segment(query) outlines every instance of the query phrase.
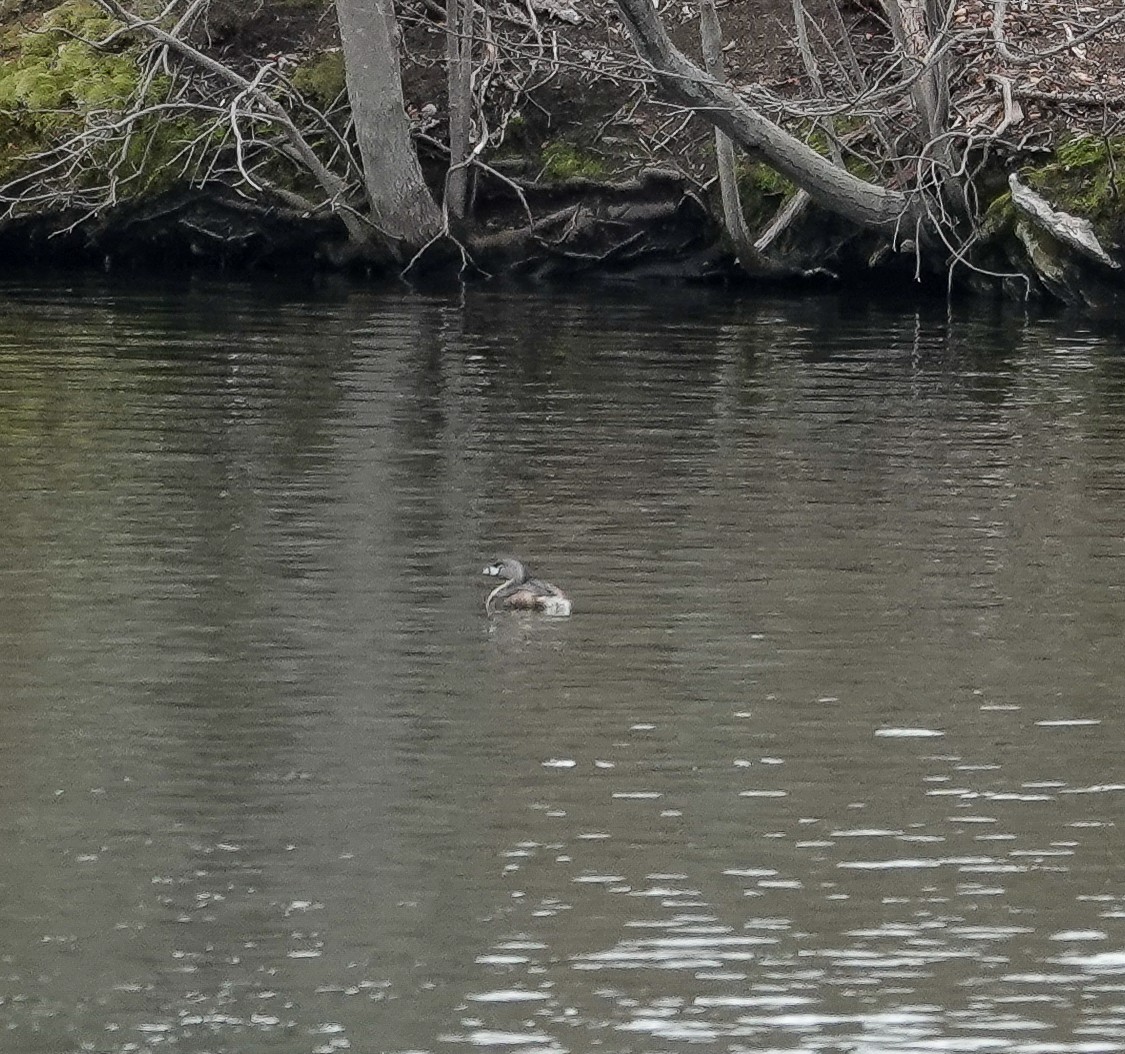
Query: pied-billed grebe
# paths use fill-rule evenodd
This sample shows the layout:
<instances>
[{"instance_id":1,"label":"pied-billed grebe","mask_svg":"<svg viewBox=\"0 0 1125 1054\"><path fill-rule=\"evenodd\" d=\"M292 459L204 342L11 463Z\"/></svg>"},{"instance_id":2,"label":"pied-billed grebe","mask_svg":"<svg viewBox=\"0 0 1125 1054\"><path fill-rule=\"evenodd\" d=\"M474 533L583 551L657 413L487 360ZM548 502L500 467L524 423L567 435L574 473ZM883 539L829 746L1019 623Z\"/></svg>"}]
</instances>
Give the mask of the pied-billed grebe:
<instances>
[{"instance_id":1,"label":"pied-billed grebe","mask_svg":"<svg viewBox=\"0 0 1125 1054\"><path fill-rule=\"evenodd\" d=\"M487 597L485 607L487 614L501 609L539 611L549 615L566 616L571 615L571 602L561 590L552 584L532 577L526 567L517 559L508 557L498 559L484 568L482 574L501 577L503 581Z\"/></svg>"}]
</instances>

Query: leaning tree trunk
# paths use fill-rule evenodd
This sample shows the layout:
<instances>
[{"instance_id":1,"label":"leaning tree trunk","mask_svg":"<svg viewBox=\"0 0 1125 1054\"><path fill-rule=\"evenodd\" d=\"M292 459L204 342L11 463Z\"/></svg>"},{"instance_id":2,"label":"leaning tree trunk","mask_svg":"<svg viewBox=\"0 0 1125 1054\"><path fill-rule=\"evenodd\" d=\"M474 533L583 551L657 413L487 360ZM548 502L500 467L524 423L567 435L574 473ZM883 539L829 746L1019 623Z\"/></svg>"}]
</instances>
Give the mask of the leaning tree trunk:
<instances>
[{"instance_id":1,"label":"leaning tree trunk","mask_svg":"<svg viewBox=\"0 0 1125 1054\"><path fill-rule=\"evenodd\" d=\"M869 183L840 168L749 105L734 89L710 76L674 47L651 0L617 0L617 5L640 55L650 63L654 75L667 98L693 109L745 149L756 152L769 165L803 189L821 206L865 228L894 229L912 214L912 202L904 193Z\"/></svg>"},{"instance_id":2,"label":"leaning tree trunk","mask_svg":"<svg viewBox=\"0 0 1125 1054\"><path fill-rule=\"evenodd\" d=\"M443 232L442 217L423 178L404 108L398 52L397 25L391 0L336 0L348 91L364 173L366 191L374 223L400 257L410 256Z\"/></svg>"}]
</instances>

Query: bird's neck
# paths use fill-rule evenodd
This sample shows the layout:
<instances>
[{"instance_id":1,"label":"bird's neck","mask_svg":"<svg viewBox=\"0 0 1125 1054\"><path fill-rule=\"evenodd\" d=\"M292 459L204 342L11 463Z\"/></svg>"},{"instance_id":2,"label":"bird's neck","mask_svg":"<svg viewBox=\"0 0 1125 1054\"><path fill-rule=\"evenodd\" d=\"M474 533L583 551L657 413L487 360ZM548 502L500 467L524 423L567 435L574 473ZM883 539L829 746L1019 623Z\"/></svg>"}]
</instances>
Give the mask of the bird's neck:
<instances>
[{"instance_id":1,"label":"bird's neck","mask_svg":"<svg viewBox=\"0 0 1125 1054\"><path fill-rule=\"evenodd\" d=\"M507 579L495 588L488 596L486 600L486 613L490 613L492 603L499 593L513 583L515 579Z\"/></svg>"}]
</instances>

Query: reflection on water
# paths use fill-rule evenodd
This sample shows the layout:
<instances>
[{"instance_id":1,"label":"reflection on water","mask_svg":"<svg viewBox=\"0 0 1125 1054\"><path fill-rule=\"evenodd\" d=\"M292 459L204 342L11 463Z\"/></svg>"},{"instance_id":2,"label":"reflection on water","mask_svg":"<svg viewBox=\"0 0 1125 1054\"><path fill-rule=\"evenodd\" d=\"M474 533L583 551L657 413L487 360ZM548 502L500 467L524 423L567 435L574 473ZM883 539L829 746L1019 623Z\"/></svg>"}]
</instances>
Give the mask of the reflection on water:
<instances>
[{"instance_id":1,"label":"reflection on water","mask_svg":"<svg viewBox=\"0 0 1125 1054\"><path fill-rule=\"evenodd\" d=\"M698 292L617 299L471 293L461 300L338 289L304 295L240 284L148 288L9 285L0 312L0 920L0 1047L17 1051L582 1051L1119 1051L1125 1044L1125 890L1121 887L1125 570L1125 363L1118 346L1065 322L819 302L733 301ZM516 551L575 598L572 620L484 619L482 563L499 550Z\"/></svg>"}]
</instances>

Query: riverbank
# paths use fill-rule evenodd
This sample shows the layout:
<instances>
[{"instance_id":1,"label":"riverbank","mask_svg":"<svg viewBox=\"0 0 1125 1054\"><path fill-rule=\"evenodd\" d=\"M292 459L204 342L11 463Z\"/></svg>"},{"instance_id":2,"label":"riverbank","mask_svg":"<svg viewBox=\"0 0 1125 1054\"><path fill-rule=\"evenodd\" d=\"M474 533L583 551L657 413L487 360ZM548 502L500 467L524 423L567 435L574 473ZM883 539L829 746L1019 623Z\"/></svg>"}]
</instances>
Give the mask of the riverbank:
<instances>
[{"instance_id":1,"label":"riverbank","mask_svg":"<svg viewBox=\"0 0 1125 1054\"><path fill-rule=\"evenodd\" d=\"M194 86L193 104L160 110L131 126L128 138L42 161L60 142L84 133L96 112L103 128L143 89L170 97L171 83L136 39L119 36L102 49L81 42L104 39L120 28L86 0L32 0L0 8L0 167L8 209L0 224L0 266L23 266L29 261L104 267L195 267L276 271L311 267L370 275L435 272L483 280L498 277L551 281L593 274L691 281L745 280L721 217L711 128L656 97L611 4L546 2L500 9L489 23L485 119L491 133L474 172L471 223L405 264L375 246L356 246L336 212L293 205L306 177L275 157L248 184L237 134L206 115L206 86ZM949 246L950 275L925 267L908 231L889 243L857 230L814 203L800 211L773 246L792 279L909 284L916 279L1013 297L1040 296L1116 311L1125 231L1120 172L1125 171L1121 69L1125 63L1121 22L1083 40L1070 11L1044 2L1008 15L1002 47L989 28L993 8L967 2L955 10L950 33L958 76L950 85L954 134L980 138L970 190L977 219L969 243ZM348 129L344 72L332 9L318 0L294 0L244 11L213 4L192 37L229 67L248 76L269 66L304 105L342 134ZM729 77L783 106L810 93L788 3L739 0L720 9ZM447 159L442 16L435 4L401 4L404 88L424 174L439 197ZM794 187L760 162L741 160L737 171L742 208L751 230L761 231L796 192ZM1087 222L1106 259L1077 250L1013 201L1007 178L1013 172L1050 207ZM850 5L838 13L860 62L874 61L886 34L886 23L870 7ZM696 50L697 18L688 9L666 14L674 38L689 54ZM828 4L808 7L813 25L828 25L837 14ZM830 147L820 128L804 129L815 146ZM858 157L862 144L832 130ZM1096 26L1102 13L1095 5L1082 23Z\"/></svg>"}]
</instances>

